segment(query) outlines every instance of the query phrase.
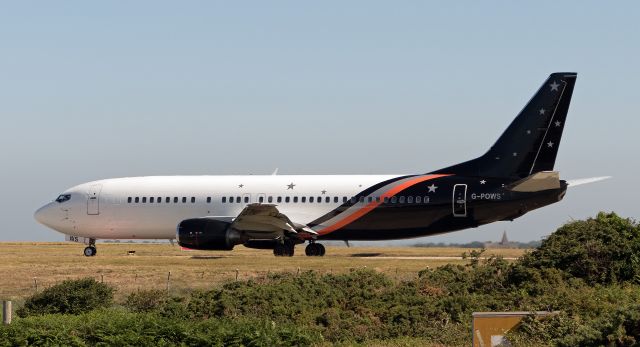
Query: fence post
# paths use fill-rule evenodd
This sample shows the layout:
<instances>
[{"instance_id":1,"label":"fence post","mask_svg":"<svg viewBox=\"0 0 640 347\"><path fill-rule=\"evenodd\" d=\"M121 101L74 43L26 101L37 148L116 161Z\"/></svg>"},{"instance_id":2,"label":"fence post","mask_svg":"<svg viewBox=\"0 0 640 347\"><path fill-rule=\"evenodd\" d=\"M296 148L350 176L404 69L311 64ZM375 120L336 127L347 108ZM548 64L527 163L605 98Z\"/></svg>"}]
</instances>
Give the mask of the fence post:
<instances>
[{"instance_id":1,"label":"fence post","mask_svg":"<svg viewBox=\"0 0 640 347\"><path fill-rule=\"evenodd\" d=\"M170 281L171 273L170 271L168 272L166 288L167 294L168 296L170 289Z\"/></svg>"},{"instance_id":2,"label":"fence post","mask_svg":"<svg viewBox=\"0 0 640 347\"><path fill-rule=\"evenodd\" d=\"M37 293L38 292L38 288L37 277L32 278L34 279L35 292Z\"/></svg>"},{"instance_id":3,"label":"fence post","mask_svg":"<svg viewBox=\"0 0 640 347\"><path fill-rule=\"evenodd\" d=\"M10 301L3 301L3 323L4 325L8 325L11 323L12 319L12 302Z\"/></svg>"},{"instance_id":4,"label":"fence post","mask_svg":"<svg viewBox=\"0 0 640 347\"><path fill-rule=\"evenodd\" d=\"M235 276L235 280L238 281L239 271L237 268L235 271L236 272Z\"/></svg>"}]
</instances>

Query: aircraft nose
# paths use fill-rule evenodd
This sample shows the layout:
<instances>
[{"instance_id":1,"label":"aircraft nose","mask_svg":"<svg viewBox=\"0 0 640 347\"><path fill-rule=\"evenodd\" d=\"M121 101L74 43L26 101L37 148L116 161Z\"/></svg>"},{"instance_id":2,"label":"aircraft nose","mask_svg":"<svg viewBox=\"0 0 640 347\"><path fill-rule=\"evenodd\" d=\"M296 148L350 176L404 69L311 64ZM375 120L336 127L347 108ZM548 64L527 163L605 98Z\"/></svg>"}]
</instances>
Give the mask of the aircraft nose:
<instances>
[{"instance_id":1,"label":"aircraft nose","mask_svg":"<svg viewBox=\"0 0 640 347\"><path fill-rule=\"evenodd\" d=\"M52 204L47 204L38 209L34 214L34 218L40 223L46 226L50 226L53 220L54 208L50 205Z\"/></svg>"}]
</instances>

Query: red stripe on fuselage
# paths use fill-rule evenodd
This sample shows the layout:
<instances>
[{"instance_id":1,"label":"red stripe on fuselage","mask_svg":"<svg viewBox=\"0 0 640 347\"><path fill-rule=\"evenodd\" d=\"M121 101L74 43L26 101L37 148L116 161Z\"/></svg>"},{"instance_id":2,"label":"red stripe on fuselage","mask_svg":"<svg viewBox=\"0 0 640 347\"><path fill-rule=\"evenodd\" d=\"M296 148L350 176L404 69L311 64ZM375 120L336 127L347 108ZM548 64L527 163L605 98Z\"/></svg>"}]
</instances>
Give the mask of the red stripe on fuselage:
<instances>
[{"instance_id":1,"label":"red stripe on fuselage","mask_svg":"<svg viewBox=\"0 0 640 347\"><path fill-rule=\"evenodd\" d=\"M368 213L384 202L384 198L389 198L410 187L416 184L441 177L450 176L449 174L435 174L433 175L429 175L421 176L403 183L391 189L380 196L380 201L374 201L369 203L350 215L330 226L318 231L318 235L325 235L341 228L355 221Z\"/></svg>"}]
</instances>

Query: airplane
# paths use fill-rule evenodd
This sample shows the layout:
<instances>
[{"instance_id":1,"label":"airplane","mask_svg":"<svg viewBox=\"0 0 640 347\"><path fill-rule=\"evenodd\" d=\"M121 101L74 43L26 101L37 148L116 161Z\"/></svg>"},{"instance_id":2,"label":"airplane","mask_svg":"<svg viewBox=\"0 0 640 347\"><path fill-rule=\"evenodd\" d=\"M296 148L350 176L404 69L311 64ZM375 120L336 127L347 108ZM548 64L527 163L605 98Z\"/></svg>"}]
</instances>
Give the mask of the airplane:
<instances>
[{"instance_id":1,"label":"airplane","mask_svg":"<svg viewBox=\"0 0 640 347\"><path fill-rule=\"evenodd\" d=\"M471 228L498 221L511 221L531 211L562 200L569 186L598 181L609 177L598 177L573 181L561 180L558 172L553 170L568 112L577 74L560 72L551 74L491 148L481 157L427 173L395 175L277 175L215 176L158 176L105 179L78 185L67 190L35 212L35 220L67 236L67 240L85 243L84 256L97 255L96 239L175 239L183 248L199 250L231 250L237 245L260 249L271 249L276 256L294 256L295 245L307 243L305 251L306 256L324 256L325 248L319 240L388 240L421 237Z\"/></svg>"}]
</instances>

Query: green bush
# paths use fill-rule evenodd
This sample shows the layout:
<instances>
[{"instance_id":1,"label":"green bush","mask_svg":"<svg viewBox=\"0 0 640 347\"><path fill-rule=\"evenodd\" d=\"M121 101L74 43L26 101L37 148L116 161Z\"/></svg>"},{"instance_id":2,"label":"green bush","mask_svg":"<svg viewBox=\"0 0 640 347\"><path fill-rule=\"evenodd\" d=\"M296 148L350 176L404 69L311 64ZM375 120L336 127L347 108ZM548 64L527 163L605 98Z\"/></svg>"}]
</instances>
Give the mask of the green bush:
<instances>
[{"instance_id":1,"label":"green bush","mask_svg":"<svg viewBox=\"0 0 640 347\"><path fill-rule=\"evenodd\" d=\"M165 318L152 313L133 313L113 308L97 310L79 315L64 315L60 314L37 316L18 319L8 326L0 326L0 346L46 345L55 346L207 346L307 346L319 343L323 340L320 335L292 325L277 324L270 320L253 318L231 319L213 319L193 322L186 320Z\"/></svg>"},{"instance_id":2,"label":"green bush","mask_svg":"<svg viewBox=\"0 0 640 347\"><path fill-rule=\"evenodd\" d=\"M539 248L523 257L521 264L530 268L555 268L566 272L591 284L599 283L606 284L628 282L640 283L640 227L638 223L628 218L622 218L614 213L608 213L600 212L595 218L567 223L546 239Z\"/></svg>"},{"instance_id":3,"label":"green bush","mask_svg":"<svg viewBox=\"0 0 640 347\"><path fill-rule=\"evenodd\" d=\"M59 284L48 288L26 299L24 306L16 311L18 316L23 317L37 315L58 313L69 314L77 314L87 312L99 308L108 307L113 304L113 288L105 284L97 282L92 278L85 278L76 280L66 280Z\"/></svg>"}]
</instances>

